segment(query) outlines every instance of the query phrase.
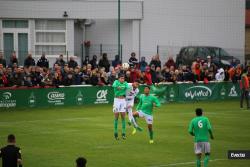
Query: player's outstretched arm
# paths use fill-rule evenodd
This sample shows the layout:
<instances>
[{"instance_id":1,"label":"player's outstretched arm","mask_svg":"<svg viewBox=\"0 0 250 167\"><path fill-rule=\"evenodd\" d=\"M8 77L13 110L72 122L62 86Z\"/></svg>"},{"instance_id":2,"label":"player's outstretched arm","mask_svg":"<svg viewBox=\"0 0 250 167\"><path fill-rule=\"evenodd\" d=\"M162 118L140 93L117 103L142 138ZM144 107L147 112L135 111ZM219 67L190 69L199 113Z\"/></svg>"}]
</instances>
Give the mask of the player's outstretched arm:
<instances>
[{"instance_id":1,"label":"player's outstretched arm","mask_svg":"<svg viewBox=\"0 0 250 167\"><path fill-rule=\"evenodd\" d=\"M154 102L155 106L154 104L155 107L160 107L161 105L158 99L159 98L154 97Z\"/></svg>"}]
</instances>

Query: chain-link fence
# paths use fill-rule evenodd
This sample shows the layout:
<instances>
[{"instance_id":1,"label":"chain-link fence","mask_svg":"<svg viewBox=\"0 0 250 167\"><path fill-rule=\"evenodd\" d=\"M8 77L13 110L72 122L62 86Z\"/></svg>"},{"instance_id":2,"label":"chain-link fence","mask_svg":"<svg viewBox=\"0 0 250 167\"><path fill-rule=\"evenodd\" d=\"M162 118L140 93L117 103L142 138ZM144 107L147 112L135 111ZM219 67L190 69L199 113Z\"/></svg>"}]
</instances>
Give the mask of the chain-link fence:
<instances>
[{"instance_id":1,"label":"chain-link fence","mask_svg":"<svg viewBox=\"0 0 250 167\"><path fill-rule=\"evenodd\" d=\"M118 55L118 49L117 45L113 44L92 44L88 46L85 46L83 43L82 46L82 58L84 61L86 57L89 57L89 59L92 59L93 56L96 55L99 61L102 57L103 53L106 53L109 61L112 62L110 61L114 60L116 55ZM122 62L123 56L123 48L121 44L120 48L121 50L120 59Z\"/></svg>"}]
</instances>

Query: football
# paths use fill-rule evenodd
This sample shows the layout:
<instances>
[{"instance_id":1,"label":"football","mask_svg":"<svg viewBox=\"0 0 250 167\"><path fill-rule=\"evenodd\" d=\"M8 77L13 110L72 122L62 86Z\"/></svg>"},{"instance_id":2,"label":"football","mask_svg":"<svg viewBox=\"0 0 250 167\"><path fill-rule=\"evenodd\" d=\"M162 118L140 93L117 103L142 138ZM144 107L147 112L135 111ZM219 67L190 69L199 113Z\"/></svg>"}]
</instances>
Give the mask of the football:
<instances>
[{"instance_id":1,"label":"football","mask_svg":"<svg viewBox=\"0 0 250 167\"><path fill-rule=\"evenodd\" d=\"M127 69L131 66L127 63L123 63L122 66L124 69Z\"/></svg>"}]
</instances>

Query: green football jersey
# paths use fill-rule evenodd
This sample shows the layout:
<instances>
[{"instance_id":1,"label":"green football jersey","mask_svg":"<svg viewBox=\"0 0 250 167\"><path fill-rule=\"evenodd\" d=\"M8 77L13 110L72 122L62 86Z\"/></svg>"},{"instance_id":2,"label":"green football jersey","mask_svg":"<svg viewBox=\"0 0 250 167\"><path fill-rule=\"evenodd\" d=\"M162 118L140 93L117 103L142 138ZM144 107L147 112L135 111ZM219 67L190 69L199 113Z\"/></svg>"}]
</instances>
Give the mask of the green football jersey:
<instances>
[{"instance_id":1,"label":"green football jersey","mask_svg":"<svg viewBox=\"0 0 250 167\"><path fill-rule=\"evenodd\" d=\"M160 102L159 101L155 96L151 95L145 96L147 95L142 94L139 99L139 103L137 107L137 110L140 110L146 114L151 115L153 114L153 105L155 102L156 107L159 107L160 106Z\"/></svg>"},{"instance_id":2,"label":"green football jersey","mask_svg":"<svg viewBox=\"0 0 250 167\"><path fill-rule=\"evenodd\" d=\"M114 89L114 91L115 97L122 96L124 96L125 98L126 92L129 87L128 83L126 81L122 83L118 80L115 80L115 81L112 86Z\"/></svg>"},{"instance_id":3,"label":"green football jersey","mask_svg":"<svg viewBox=\"0 0 250 167\"><path fill-rule=\"evenodd\" d=\"M209 140L209 130L211 130L211 125L208 118L203 116L200 116L193 118L189 125L189 130L188 128L189 133L193 132L195 136L195 142L208 142Z\"/></svg>"}]
</instances>

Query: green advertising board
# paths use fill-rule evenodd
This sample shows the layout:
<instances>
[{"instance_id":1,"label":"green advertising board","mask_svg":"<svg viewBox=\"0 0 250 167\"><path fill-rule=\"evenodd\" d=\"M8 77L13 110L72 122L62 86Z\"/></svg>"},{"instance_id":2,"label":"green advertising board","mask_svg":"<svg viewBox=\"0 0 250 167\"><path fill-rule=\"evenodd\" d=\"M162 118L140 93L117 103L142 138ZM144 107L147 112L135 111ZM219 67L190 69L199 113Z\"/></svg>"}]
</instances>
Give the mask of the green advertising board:
<instances>
[{"instance_id":1,"label":"green advertising board","mask_svg":"<svg viewBox=\"0 0 250 167\"><path fill-rule=\"evenodd\" d=\"M56 106L71 106L91 104L112 104L114 95L113 92L113 88L110 86L104 86L100 87L96 86L77 86L75 87L47 88L31 89L9 89L0 90L0 108L21 107L33 107ZM196 84L189 83L175 84L164 84L151 86L151 94L157 96L162 103L168 102L184 102L189 101L212 100L218 100L239 98L240 92L239 84L234 84L230 82L220 82L222 83ZM142 94L144 86L142 84L139 88Z\"/></svg>"}]
</instances>

